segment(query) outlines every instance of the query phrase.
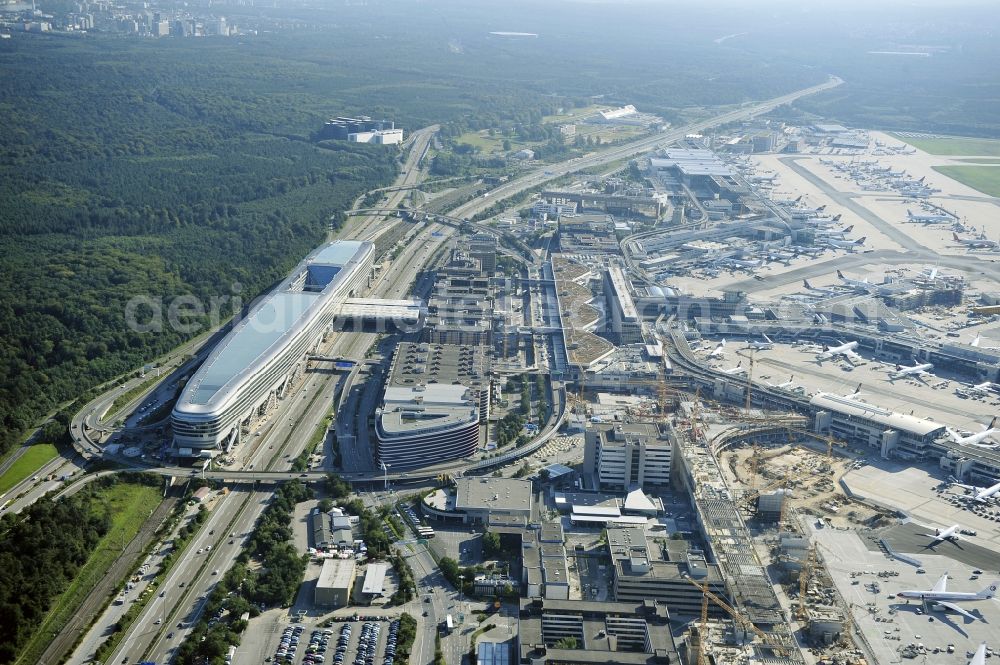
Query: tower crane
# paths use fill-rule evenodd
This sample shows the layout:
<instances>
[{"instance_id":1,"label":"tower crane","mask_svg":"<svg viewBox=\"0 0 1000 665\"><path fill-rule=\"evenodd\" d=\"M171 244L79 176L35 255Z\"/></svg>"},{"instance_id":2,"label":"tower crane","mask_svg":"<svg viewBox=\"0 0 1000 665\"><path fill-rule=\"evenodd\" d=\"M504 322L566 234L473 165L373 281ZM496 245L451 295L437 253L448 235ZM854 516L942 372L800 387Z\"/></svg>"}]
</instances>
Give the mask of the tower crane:
<instances>
[{"instance_id":1,"label":"tower crane","mask_svg":"<svg viewBox=\"0 0 1000 665\"><path fill-rule=\"evenodd\" d=\"M777 641L774 637L758 628L754 623L745 617L737 610L711 591L709 589L707 583L702 584L697 582L687 575L685 578L688 582L701 590L703 594L703 608L708 608L704 599L710 599L728 614L737 624L746 629L750 630L768 646L786 653L790 651L790 647ZM707 613L707 609L703 610Z\"/></svg>"}]
</instances>

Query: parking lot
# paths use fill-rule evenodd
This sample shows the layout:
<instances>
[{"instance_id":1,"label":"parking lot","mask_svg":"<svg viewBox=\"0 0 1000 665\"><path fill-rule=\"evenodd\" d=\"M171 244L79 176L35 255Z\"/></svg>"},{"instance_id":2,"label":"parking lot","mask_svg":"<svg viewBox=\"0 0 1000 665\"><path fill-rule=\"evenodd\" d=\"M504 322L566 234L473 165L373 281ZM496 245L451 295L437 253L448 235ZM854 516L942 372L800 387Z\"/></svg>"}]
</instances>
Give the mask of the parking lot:
<instances>
[{"instance_id":1,"label":"parking lot","mask_svg":"<svg viewBox=\"0 0 1000 665\"><path fill-rule=\"evenodd\" d=\"M364 617L332 620L322 625L310 628L302 625L289 625L283 629L274 648L273 656L268 656L264 661L290 665L393 665L399 621L388 617Z\"/></svg>"}]
</instances>

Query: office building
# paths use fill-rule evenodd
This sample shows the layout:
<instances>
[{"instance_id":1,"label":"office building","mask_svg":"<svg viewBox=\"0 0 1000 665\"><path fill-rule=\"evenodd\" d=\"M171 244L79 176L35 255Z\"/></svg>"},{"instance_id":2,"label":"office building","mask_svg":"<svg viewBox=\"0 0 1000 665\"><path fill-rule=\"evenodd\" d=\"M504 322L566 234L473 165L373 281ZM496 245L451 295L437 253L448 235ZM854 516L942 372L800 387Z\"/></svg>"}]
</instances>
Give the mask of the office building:
<instances>
[{"instance_id":1,"label":"office building","mask_svg":"<svg viewBox=\"0 0 1000 665\"><path fill-rule=\"evenodd\" d=\"M374 246L369 242L335 241L315 250L274 290L258 302L217 345L187 383L174 408L172 415L174 442L180 456L209 457L219 450L228 450L238 443L257 420L265 415L303 371L307 354L317 346L345 300L358 294L370 281Z\"/></svg>"},{"instance_id":2,"label":"office building","mask_svg":"<svg viewBox=\"0 0 1000 665\"><path fill-rule=\"evenodd\" d=\"M519 479L470 476L456 479L456 490L455 509L465 516L465 521L470 523L489 524L493 517L512 517L517 519L522 526L531 519L532 503L531 481Z\"/></svg>"},{"instance_id":3,"label":"office building","mask_svg":"<svg viewBox=\"0 0 1000 665\"><path fill-rule=\"evenodd\" d=\"M618 344L630 344L642 342L641 320L638 314L632 295L630 282L626 276L622 267L613 263L604 273L604 293L608 311L607 324L611 340Z\"/></svg>"},{"instance_id":4,"label":"office building","mask_svg":"<svg viewBox=\"0 0 1000 665\"><path fill-rule=\"evenodd\" d=\"M613 663L617 665L665 665L679 662L670 627L670 614L666 605L651 600L623 603L528 598L521 600L518 621L518 636L519 662L526 665L580 665ZM576 648L564 648L574 641Z\"/></svg>"},{"instance_id":5,"label":"office building","mask_svg":"<svg viewBox=\"0 0 1000 665\"><path fill-rule=\"evenodd\" d=\"M647 598L666 604L674 614L697 615L701 613L702 591L696 584L708 584L710 590L721 597L727 596L725 581L717 565L708 563L703 554L688 549L683 541L667 541L668 547L662 547L654 541L648 541L642 528L608 528L607 533L607 545L613 568L613 597L616 602L641 602ZM709 611L718 615L722 610L712 604Z\"/></svg>"},{"instance_id":6,"label":"office building","mask_svg":"<svg viewBox=\"0 0 1000 665\"><path fill-rule=\"evenodd\" d=\"M584 472L593 478L595 486L603 490L627 491L636 487L651 489L670 486L673 451L673 440L668 431L653 423L615 423L611 424L591 424L585 433Z\"/></svg>"},{"instance_id":7,"label":"office building","mask_svg":"<svg viewBox=\"0 0 1000 665\"><path fill-rule=\"evenodd\" d=\"M349 133L346 139L350 142L378 144L379 145L389 145L402 143L403 139L403 129L386 129L382 130L365 131Z\"/></svg>"}]
</instances>

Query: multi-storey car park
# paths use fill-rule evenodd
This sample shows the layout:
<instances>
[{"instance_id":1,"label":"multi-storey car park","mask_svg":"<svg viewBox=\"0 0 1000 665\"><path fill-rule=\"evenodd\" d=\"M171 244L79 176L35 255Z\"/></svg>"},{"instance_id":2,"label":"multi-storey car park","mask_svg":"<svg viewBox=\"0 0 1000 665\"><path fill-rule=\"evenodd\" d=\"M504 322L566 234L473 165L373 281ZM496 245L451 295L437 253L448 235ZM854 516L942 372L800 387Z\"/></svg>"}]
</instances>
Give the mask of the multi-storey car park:
<instances>
[{"instance_id":1,"label":"multi-storey car park","mask_svg":"<svg viewBox=\"0 0 1000 665\"><path fill-rule=\"evenodd\" d=\"M186 385L172 413L174 442L180 457L209 457L219 450L227 451L237 444L257 419L263 416L302 371L308 353L316 347L346 299L353 297L368 284L372 271L374 247L370 242L336 241L323 246L306 257L280 285L253 307L245 318L225 336Z\"/></svg>"},{"instance_id":2,"label":"multi-storey car park","mask_svg":"<svg viewBox=\"0 0 1000 665\"><path fill-rule=\"evenodd\" d=\"M397 470L418 468L473 455L480 441L480 426L489 415L489 381L486 355L483 346L402 343L397 347L383 397L383 402L376 415L375 428L378 444L377 452L378 462Z\"/></svg>"}]
</instances>

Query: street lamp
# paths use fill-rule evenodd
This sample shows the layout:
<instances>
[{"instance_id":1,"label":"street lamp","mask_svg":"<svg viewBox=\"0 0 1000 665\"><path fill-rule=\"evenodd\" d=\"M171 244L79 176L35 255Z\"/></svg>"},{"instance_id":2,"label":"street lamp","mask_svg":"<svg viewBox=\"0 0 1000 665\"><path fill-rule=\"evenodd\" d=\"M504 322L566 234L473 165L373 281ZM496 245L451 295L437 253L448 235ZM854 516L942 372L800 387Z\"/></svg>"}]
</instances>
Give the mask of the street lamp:
<instances>
[{"instance_id":1,"label":"street lamp","mask_svg":"<svg viewBox=\"0 0 1000 665\"><path fill-rule=\"evenodd\" d=\"M384 475L384 491L388 492L388 481L387 476L388 468L392 465L388 465L381 461L381 467L383 471Z\"/></svg>"}]
</instances>

